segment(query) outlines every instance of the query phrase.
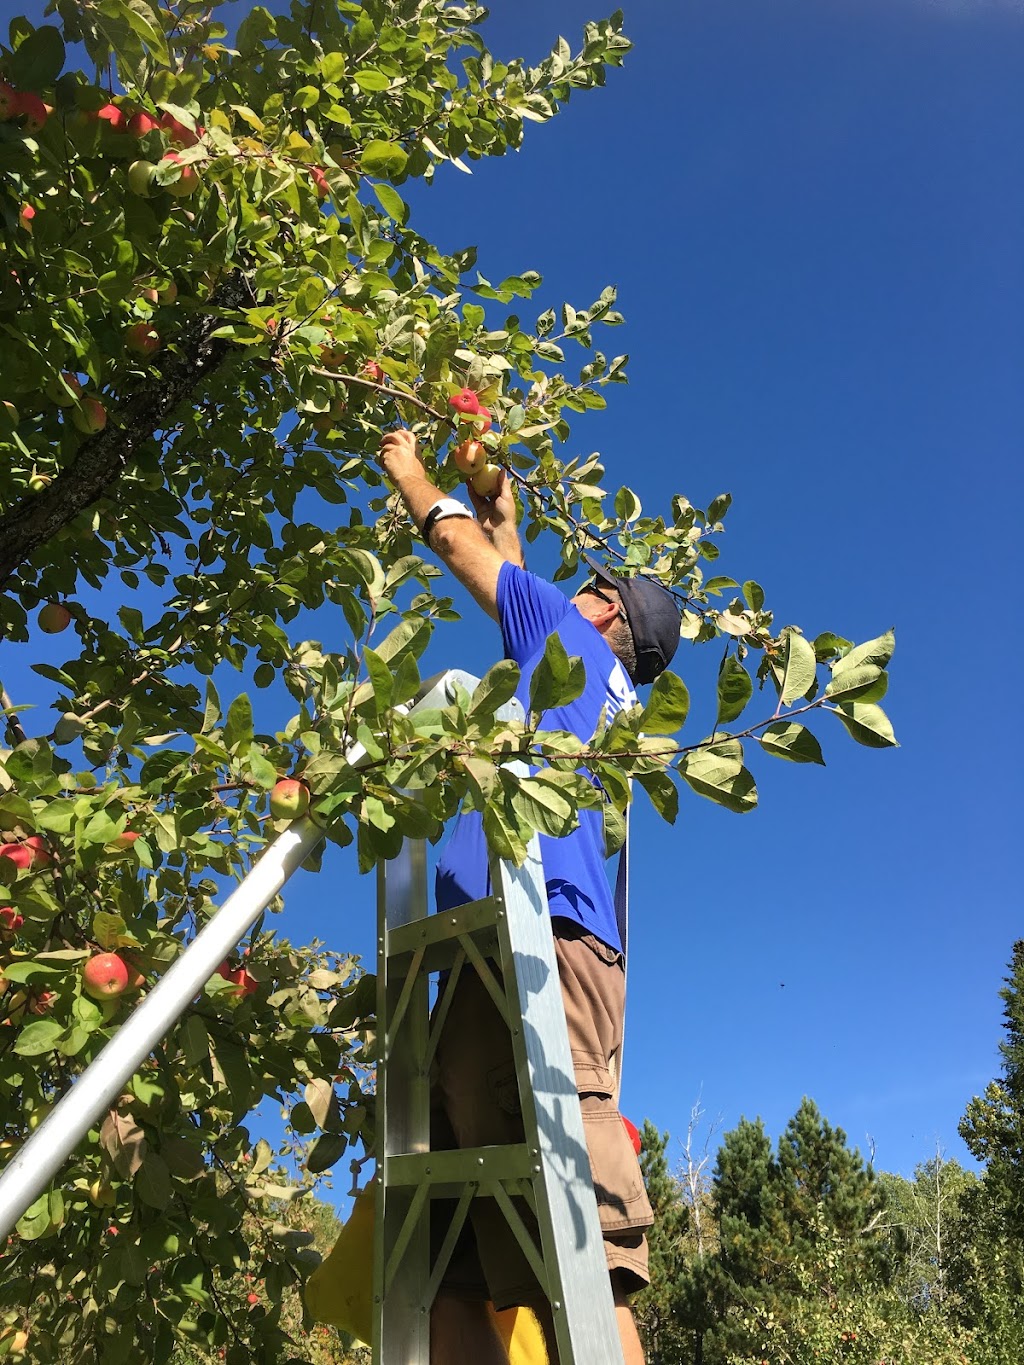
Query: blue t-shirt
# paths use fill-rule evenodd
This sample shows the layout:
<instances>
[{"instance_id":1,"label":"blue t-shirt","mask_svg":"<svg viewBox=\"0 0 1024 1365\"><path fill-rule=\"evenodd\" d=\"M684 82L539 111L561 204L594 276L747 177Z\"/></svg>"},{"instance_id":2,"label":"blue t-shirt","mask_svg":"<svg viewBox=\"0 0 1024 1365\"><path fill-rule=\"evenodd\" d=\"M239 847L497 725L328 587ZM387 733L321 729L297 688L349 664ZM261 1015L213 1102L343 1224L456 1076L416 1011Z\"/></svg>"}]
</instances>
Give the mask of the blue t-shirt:
<instances>
[{"instance_id":1,"label":"blue t-shirt","mask_svg":"<svg viewBox=\"0 0 1024 1365\"><path fill-rule=\"evenodd\" d=\"M569 731L586 741L595 733L604 707L608 715L636 703L636 694L623 666L599 632L556 587L506 561L498 576L497 603L506 656L520 665L522 676L516 696L528 710L530 679L551 634L557 632L568 655L582 657L586 675L585 690L573 703L544 712L540 728ZM551 915L572 919L607 944L621 950L612 894L605 872L603 817L600 809L579 811L580 827L561 839L541 836L540 843ZM491 893L487 845L480 813L471 811L461 815L437 866L435 888L438 912L487 896Z\"/></svg>"}]
</instances>

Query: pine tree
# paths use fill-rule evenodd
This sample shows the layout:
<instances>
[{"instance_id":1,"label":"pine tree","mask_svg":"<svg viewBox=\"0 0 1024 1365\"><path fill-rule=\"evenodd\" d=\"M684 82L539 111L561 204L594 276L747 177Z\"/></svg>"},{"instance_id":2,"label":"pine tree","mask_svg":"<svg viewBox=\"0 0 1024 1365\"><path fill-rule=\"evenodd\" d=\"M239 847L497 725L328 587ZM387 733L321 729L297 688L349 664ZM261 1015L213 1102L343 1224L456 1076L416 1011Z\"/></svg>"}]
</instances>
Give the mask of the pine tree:
<instances>
[{"instance_id":1,"label":"pine tree","mask_svg":"<svg viewBox=\"0 0 1024 1365\"><path fill-rule=\"evenodd\" d=\"M971 1153L984 1167L982 1179L964 1194L961 1216L956 1225L950 1279L958 1295L960 1320L973 1332L977 1365L1019 1365L1024 1356L1024 939L1014 944L1009 977L1000 994L1005 1003L1006 1038L1000 1045L1003 1075L989 1084L983 1097L973 1097L960 1124L960 1132Z\"/></svg>"},{"instance_id":2,"label":"pine tree","mask_svg":"<svg viewBox=\"0 0 1024 1365\"><path fill-rule=\"evenodd\" d=\"M659 1131L650 1120L645 1120L642 1129L641 1167L655 1219L649 1238L651 1284L633 1302L649 1365L675 1365L682 1360L683 1340L679 1308L680 1282L689 1249L687 1245L688 1215L679 1181L670 1172L667 1156L669 1133Z\"/></svg>"}]
</instances>

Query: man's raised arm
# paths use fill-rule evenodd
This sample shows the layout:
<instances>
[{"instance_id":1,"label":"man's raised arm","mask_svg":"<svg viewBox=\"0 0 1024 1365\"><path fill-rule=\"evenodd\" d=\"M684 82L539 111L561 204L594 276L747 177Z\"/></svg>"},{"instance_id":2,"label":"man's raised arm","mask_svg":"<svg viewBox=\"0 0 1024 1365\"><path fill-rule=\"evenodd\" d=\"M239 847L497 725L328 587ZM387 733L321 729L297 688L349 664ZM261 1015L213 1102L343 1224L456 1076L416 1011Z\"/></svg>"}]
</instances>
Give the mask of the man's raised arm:
<instances>
[{"instance_id":1,"label":"man's raised arm","mask_svg":"<svg viewBox=\"0 0 1024 1365\"><path fill-rule=\"evenodd\" d=\"M502 553L478 521L468 516L446 516L433 522L428 534L427 543L487 613L497 621L497 583L501 565L508 558L517 564L522 562L521 550L517 559ZM381 443L380 460L385 473L399 493L413 522L421 533L433 507L444 495L428 477L417 452L416 438L406 429L398 429L385 435ZM515 511L512 506L512 524L514 537ZM511 503L511 494L505 490L505 495ZM507 544L507 528L503 535Z\"/></svg>"}]
</instances>

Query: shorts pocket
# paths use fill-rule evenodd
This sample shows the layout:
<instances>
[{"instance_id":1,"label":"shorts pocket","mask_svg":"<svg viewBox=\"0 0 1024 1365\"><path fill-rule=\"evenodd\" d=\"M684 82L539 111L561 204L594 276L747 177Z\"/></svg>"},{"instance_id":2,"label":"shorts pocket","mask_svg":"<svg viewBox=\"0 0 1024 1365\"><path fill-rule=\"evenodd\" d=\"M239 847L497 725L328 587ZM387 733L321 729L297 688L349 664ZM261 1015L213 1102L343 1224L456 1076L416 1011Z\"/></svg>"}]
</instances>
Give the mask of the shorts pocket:
<instances>
[{"instance_id":1,"label":"shorts pocket","mask_svg":"<svg viewBox=\"0 0 1024 1365\"><path fill-rule=\"evenodd\" d=\"M588 1153L602 1230L606 1234L645 1230L653 1224L653 1214L646 1192L638 1159L614 1099L614 1087L610 1072L600 1057L574 1050L573 1055Z\"/></svg>"}]
</instances>

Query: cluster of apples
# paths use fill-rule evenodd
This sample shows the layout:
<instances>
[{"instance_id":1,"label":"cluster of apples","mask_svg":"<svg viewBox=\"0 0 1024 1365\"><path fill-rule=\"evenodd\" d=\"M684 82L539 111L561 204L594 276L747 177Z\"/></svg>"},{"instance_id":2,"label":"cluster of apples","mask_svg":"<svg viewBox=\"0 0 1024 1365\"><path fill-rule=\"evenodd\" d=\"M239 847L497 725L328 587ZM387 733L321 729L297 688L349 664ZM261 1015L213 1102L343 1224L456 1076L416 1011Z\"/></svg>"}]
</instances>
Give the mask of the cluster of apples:
<instances>
[{"instance_id":1,"label":"cluster of apples","mask_svg":"<svg viewBox=\"0 0 1024 1365\"><path fill-rule=\"evenodd\" d=\"M148 198L157 190L163 189L173 196L182 198L191 196L200 185L200 175L195 164L185 162L178 151L166 150L158 163L143 159L133 160L128 169L128 184L133 193ZM96 117L108 123L111 130L140 139L152 132L159 131L166 135L172 147L187 148L197 145L206 131L201 125L192 130L166 111L156 116L142 109L130 115L116 104L109 103L97 112ZM156 178L158 169L173 168L179 168L179 176L161 185Z\"/></svg>"},{"instance_id":2,"label":"cluster of apples","mask_svg":"<svg viewBox=\"0 0 1024 1365\"><path fill-rule=\"evenodd\" d=\"M465 386L448 401L459 417L461 439L452 452L453 461L475 493L481 497L491 497L497 489L500 481L501 467L488 461L488 449L479 438L492 427L490 411L481 404L478 394ZM469 428L472 434L463 436L462 428Z\"/></svg>"}]
</instances>

